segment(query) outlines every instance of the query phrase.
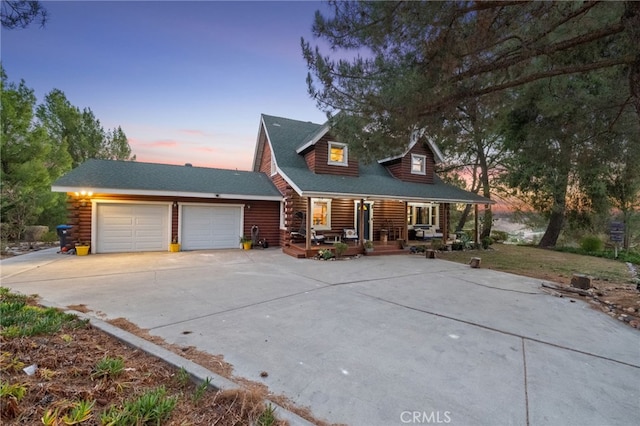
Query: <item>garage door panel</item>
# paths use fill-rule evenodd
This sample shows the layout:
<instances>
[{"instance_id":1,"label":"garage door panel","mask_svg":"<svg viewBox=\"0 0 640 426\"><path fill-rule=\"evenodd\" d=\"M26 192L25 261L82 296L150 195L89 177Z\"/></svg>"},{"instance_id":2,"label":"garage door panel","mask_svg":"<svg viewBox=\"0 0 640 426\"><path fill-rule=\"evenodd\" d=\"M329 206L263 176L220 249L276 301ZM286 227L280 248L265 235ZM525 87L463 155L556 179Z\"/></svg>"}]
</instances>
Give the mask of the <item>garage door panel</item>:
<instances>
[{"instance_id":1,"label":"garage door panel","mask_svg":"<svg viewBox=\"0 0 640 426\"><path fill-rule=\"evenodd\" d=\"M144 205L140 204L97 204L97 252L105 253L110 252L159 251L167 250L169 238L168 234L169 212L167 205L157 204Z\"/></svg>"},{"instance_id":2,"label":"garage door panel","mask_svg":"<svg viewBox=\"0 0 640 426\"><path fill-rule=\"evenodd\" d=\"M239 235L241 227L241 208L237 206L184 206L182 210L182 247L186 250L204 249L239 248Z\"/></svg>"}]
</instances>

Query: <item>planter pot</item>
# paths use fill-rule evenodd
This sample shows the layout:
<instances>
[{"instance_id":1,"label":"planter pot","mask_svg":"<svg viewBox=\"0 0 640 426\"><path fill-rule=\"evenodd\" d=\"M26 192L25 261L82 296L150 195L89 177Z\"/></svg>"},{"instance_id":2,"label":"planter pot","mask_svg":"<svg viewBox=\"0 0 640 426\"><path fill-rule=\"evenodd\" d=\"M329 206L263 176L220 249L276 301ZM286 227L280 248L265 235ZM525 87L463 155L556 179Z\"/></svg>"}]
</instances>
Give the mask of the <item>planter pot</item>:
<instances>
[{"instance_id":1,"label":"planter pot","mask_svg":"<svg viewBox=\"0 0 640 426\"><path fill-rule=\"evenodd\" d=\"M179 252L181 247L179 243L171 243L169 247L169 251L172 252Z\"/></svg>"},{"instance_id":2,"label":"planter pot","mask_svg":"<svg viewBox=\"0 0 640 426\"><path fill-rule=\"evenodd\" d=\"M368 254L373 252L374 250L374 248L365 248L364 251L365 249L365 254Z\"/></svg>"},{"instance_id":3,"label":"planter pot","mask_svg":"<svg viewBox=\"0 0 640 426\"><path fill-rule=\"evenodd\" d=\"M252 247L252 242L250 241L248 242L243 242L242 245L244 250L250 250Z\"/></svg>"},{"instance_id":4,"label":"planter pot","mask_svg":"<svg viewBox=\"0 0 640 426\"><path fill-rule=\"evenodd\" d=\"M78 245L75 246L76 254L79 256L84 256L89 254L89 250L90 246Z\"/></svg>"}]
</instances>

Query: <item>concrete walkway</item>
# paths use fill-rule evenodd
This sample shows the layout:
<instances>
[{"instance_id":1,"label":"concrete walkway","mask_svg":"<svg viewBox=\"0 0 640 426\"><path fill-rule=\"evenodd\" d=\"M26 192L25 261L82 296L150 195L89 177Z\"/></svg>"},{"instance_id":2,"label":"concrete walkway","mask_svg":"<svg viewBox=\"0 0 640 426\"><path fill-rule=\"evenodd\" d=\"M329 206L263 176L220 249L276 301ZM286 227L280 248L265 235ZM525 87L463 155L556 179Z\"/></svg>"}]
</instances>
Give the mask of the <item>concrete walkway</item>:
<instances>
[{"instance_id":1,"label":"concrete walkway","mask_svg":"<svg viewBox=\"0 0 640 426\"><path fill-rule=\"evenodd\" d=\"M299 260L282 254L276 249L73 256L59 255L50 250L1 261L3 286L27 294L36 293L49 302L63 306L85 304L97 318L108 319L123 317L171 343L194 347L213 354L223 354L238 376L265 383L275 393L283 393L300 406L308 406L317 417L330 422L360 425L444 424L469 425L632 425L640 419L640 332L589 307L585 302L550 296L540 290L541 281L419 256L390 256L330 262Z\"/></svg>"}]
</instances>

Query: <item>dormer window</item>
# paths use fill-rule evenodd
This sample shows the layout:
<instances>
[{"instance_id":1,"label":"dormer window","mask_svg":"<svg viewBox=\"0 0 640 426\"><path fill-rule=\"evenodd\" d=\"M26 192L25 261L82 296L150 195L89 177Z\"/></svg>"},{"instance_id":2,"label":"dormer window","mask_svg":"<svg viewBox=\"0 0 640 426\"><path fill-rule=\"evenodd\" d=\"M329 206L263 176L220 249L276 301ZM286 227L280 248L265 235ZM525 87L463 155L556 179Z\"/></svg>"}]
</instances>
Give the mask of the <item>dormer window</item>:
<instances>
[{"instance_id":1,"label":"dormer window","mask_svg":"<svg viewBox=\"0 0 640 426\"><path fill-rule=\"evenodd\" d=\"M426 156L417 154L411 154L411 174L426 175Z\"/></svg>"},{"instance_id":2,"label":"dormer window","mask_svg":"<svg viewBox=\"0 0 640 426\"><path fill-rule=\"evenodd\" d=\"M331 165L348 166L348 150L347 145L342 143L336 142L328 142L328 164Z\"/></svg>"}]
</instances>

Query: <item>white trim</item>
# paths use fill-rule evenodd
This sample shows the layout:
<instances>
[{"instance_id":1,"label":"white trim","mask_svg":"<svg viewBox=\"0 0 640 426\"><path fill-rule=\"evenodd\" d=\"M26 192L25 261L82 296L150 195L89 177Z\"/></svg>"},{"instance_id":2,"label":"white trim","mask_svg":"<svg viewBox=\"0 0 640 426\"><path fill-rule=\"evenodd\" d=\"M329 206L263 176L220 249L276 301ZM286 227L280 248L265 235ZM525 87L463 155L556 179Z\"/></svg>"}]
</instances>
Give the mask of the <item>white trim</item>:
<instances>
[{"instance_id":1,"label":"white trim","mask_svg":"<svg viewBox=\"0 0 640 426\"><path fill-rule=\"evenodd\" d=\"M271 145L269 145L270 149L270 176L272 177L276 175L277 173L277 164L275 156L272 149Z\"/></svg>"},{"instance_id":2,"label":"white trim","mask_svg":"<svg viewBox=\"0 0 640 426\"><path fill-rule=\"evenodd\" d=\"M329 230L332 228L331 224L332 202L332 198L311 198L311 210L309 214L311 221L311 228L314 230ZM319 225L313 224L313 216L314 204L318 202L327 202L327 225Z\"/></svg>"},{"instance_id":3,"label":"white trim","mask_svg":"<svg viewBox=\"0 0 640 426\"><path fill-rule=\"evenodd\" d=\"M411 174L418 175L426 175L427 165L427 159L426 155L412 153L411 155L410 172ZM422 170L415 171L414 168L414 160L416 160L417 159L421 159L422 169Z\"/></svg>"},{"instance_id":4,"label":"white trim","mask_svg":"<svg viewBox=\"0 0 640 426\"><path fill-rule=\"evenodd\" d=\"M329 141L327 144L328 148L327 149L327 164L337 166L348 167L348 146L347 144L335 141ZM337 148L341 148L343 152L343 161L331 161L331 150L333 147Z\"/></svg>"},{"instance_id":5,"label":"white trim","mask_svg":"<svg viewBox=\"0 0 640 426\"><path fill-rule=\"evenodd\" d=\"M412 223L408 223L408 226L412 227L415 225L427 225L434 226L438 228L440 227L440 205L443 203L431 202L408 202L406 206L412 209L411 220ZM431 218L433 214L433 209L435 209L435 218L434 223L423 223L419 224L415 223L416 217L415 210L417 207L424 208L429 208L429 222L431 222Z\"/></svg>"},{"instance_id":6,"label":"white trim","mask_svg":"<svg viewBox=\"0 0 640 426\"><path fill-rule=\"evenodd\" d=\"M298 194L303 197L326 198L365 198L369 200L390 200L412 202L452 203L471 204L495 204L495 200L489 200L489 202L481 201L483 202L460 199L431 198L427 197L405 197L397 195L365 194L343 193L317 192L303 192Z\"/></svg>"},{"instance_id":7,"label":"white trim","mask_svg":"<svg viewBox=\"0 0 640 426\"><path fill-rule=\"evenodd\" d=\"M374 226L374 219L373 215L374 209L374 201L366 200L364 202L365 205L369 204L369 234L370 240L373 240ZM357 228L358 216L358 211L357 206L360 202L360 200L354 200L354 227L359 233L359 229ZM362 239L364 239L364 235L362 235Z\"/></svg>"},{"instance_id":8,"label":"white trim","mask_svg":"<svg viewBox=\"0 0 640 426\"><path fill-rule=\"evenodd\" d=\"M283 196L260 196L219 193L204 193L198 192L176 191L145 190L129 189L101 188L91 187L91 191L95 194L108 194L129 195L152 196L190 197L208 199L225 199L275 201L280 201ZM52 186L52 192L75 192L80 188L87 189L84 187Z\"/></svg>"},{"instance_id":9,"label":"white trim","mask_svg":"<svg viewBox=\"0 0 640 426\"><path fill-rule=\"evenodd\" d=\"M280 202L279 217L279 229L282 230L286 230L285 221L286 213L285 208L286 210L286 202L287 201L283 200Z\"/></svg>"},{"instance_id":10,"label":"white trim","mask_svg":"<svg viewBox=\"0 0 640 426\"><path fill-rule=\"evenodd\" d=\"M391 156L377 161L381 164L394 160L401 158L407 155L410 151L416 144L418 140L417 132L413 132L411 139L412 139L407 148L403 153L395 156ZM431 149L434 155L434 160L437 164L443 162L444 157L442 153L434 141L427 137L427 143Z\"/></svg>"},{"instance_id":11,"label":"white trim","mask_svg":"<svg viewBox=\"0 0 640 426\"><path fill-rule=\"evenodd\" d=\"M97 226L98 220L97 215L98 211L97 204L130 204L163 205L167 205L167 222L168 227L167 234L171 240L172 220L172 202L160 201L155 202L153 201L119 200L115 200L96 198L91 200L92 209L91 216L91 247L90 245L91 254L96 254L97 246ZM167 243L167 249L169 249L170 240Z\"/></svg>"},{"instance_id":12,"label":"white trim","mask_svg":"<svg viewBox=\"0 0 640 426\"><path fill-rule=\"evenodd\" d=\"M305 143L297 149L296 148L296 153L299 154L311 146L316 144L330 129L330 126L326 122L321 129L316 133L314 137Z\"/></svg>"}]
</instances>

